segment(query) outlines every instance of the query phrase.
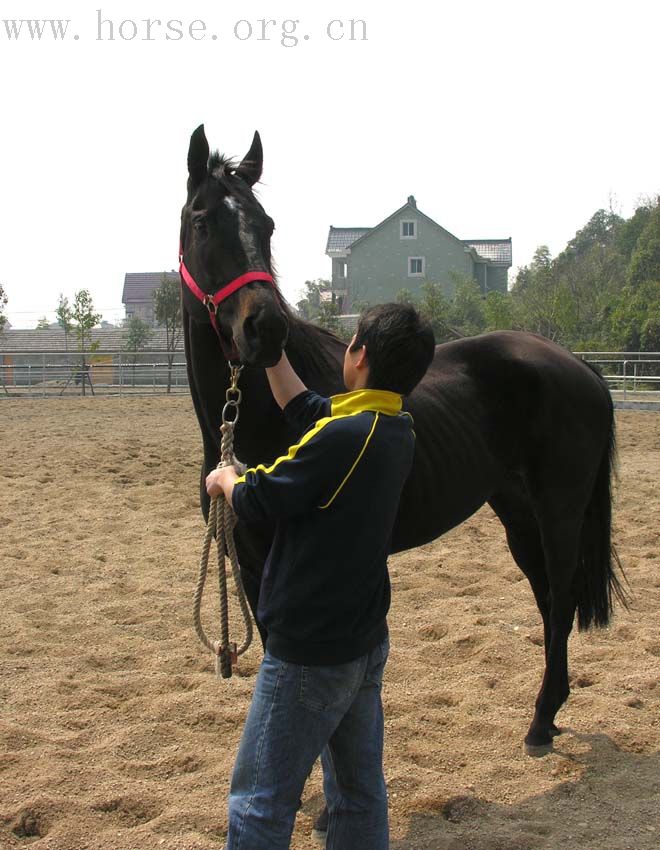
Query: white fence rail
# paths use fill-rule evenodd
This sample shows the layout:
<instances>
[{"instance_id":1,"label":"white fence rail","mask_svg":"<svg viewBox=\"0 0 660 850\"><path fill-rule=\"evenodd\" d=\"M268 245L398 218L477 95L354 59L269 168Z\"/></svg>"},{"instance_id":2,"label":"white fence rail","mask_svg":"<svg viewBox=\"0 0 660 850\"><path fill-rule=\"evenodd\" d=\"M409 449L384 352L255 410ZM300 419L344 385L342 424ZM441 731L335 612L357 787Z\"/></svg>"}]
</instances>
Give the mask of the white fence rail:
<instances>
[{"instance_id":1,"label":"white fence rail","mask_svg":"<svg viewBox=\"0 0 660 850\"><path fill-rule=\"evenodd\" d=\"M161 351L139 353L98 351L82 356L78 353L9 351L0 353L0 399L11 397L52 397L78 395L138 395L167 393L179 394L188 392L188 382L184 355L182 351L171 352ZM598 366L607 382L615 401L629 403L660 404L660 352L576 352L577 356Z\"/></svg>"},{"instance_id":2,"label":"white fence rail","mask_svg":"<svg viewBox=\"0 0 660 850\"><path fill-rule=\"evenodd\" d=\"M600 370L607 382L615 402L620 401L625 403L656 404L660 405L660 352L576 352L577 356L599 367Z\"/></svg>"},{"instance_id":3,"label":"white fence rail","mask_svg":"<svg viewBox=\"0 0 660 850\"><path fill-rule=\"evenodd\" d=\"M54 352L35 353L15 351L0 353L0 397L52 397L78 395L136 395L189 392L184 352L141 352L136 354L98 351L86 354Z\"/></svg>"}]
</instances>

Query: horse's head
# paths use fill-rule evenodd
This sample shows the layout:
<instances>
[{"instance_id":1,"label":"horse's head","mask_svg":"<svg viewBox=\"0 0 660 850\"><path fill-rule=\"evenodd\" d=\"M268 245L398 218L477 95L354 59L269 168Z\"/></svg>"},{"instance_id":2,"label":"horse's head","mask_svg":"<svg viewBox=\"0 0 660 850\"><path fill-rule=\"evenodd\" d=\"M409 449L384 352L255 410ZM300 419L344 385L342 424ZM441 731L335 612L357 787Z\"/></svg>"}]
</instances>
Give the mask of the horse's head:
<instances>
[{"instance_id":1,"label":"horse's head","mask_svg":"<svg viewBox=\"0 0 660 850\"><path fill-rule=\"evenodd\" d=\"M261 177L263 154L259 133L255 133L251 149L239 165L216 153L211 155L203 124L192 134L188 156L188 189L187 200L182 212L181 247L183 258L182 274L187 274L194 283L183 286L183 302L189 314L198 322L215 323L226 352L234 348L244 364L262 367L274 365L279 359L288 334L288 320L273 279L270 242L274 224L254 195L252 187Z\"/></svg>"}]
</instances>

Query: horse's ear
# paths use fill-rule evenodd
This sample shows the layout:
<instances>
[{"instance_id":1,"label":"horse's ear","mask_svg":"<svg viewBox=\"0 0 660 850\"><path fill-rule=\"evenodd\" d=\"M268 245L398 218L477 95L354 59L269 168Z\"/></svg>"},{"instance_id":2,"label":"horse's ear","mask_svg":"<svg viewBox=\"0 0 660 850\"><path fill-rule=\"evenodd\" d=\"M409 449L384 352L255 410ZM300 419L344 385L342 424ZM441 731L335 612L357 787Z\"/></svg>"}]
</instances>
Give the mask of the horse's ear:
<instances>
[{"instance_id":1,"label":"horse's ear","mask_svg":"<svg viewBox=\"0 0 660 850\"><path fill-rule=\"evenodd\" d=\"M208 161L210 152L204 129L204 125L202 124L192 133L188 154L189 189L195 189L200 185L207 175Z\"/></svg>"},{"instance_id":2,"label":"horse's ear","mask_svg":"<svg viewBox=\"0 0 660 850\"><path fill-rule=\"evenodd\" d=\"M263 165L263 152L262 145L259 133L255 132L251 148L240 164L236 169L235 174L243 179L249 186L253 186L261 177Z\"/></svg>"}]
</instances>

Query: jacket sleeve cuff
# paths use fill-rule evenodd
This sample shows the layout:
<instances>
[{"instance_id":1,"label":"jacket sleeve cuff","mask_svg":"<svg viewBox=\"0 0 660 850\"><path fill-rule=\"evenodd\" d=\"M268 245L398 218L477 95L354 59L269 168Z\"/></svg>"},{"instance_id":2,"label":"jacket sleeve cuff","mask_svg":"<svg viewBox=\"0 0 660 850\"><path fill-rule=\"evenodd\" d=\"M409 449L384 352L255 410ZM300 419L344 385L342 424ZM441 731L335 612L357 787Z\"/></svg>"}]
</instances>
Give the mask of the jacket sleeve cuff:
<instances>
[{"instance_id":1,"label":"jacket sleeve cuff","mask_svg":"<svg viewBox=\"0 0 660 850\"><path fill-rule=\"evenodd\" d=\"M245 511L245 505L244 492L246 488L245 485L245 477L243 476L235 482L232 494L232 507L234 512L238 518L245 520L249 519Z\"/></svg>"}]
</instances>

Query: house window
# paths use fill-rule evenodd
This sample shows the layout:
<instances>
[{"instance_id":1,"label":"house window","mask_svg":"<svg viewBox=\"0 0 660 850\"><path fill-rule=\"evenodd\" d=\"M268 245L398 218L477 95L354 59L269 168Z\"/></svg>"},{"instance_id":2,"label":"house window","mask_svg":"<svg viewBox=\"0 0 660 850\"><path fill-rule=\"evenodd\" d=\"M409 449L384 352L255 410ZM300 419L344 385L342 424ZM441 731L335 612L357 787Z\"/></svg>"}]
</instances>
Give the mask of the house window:
<instances>
[{"instance_id":1,"label":"house window","mask_svg":"<svg viewBox=\"0 0 660 850\"><path fill-rule=\"evenodd\" d=\"M338 274L339 278L344 279L347 277L347 262L341 261L339 263Z\"/></svg>"},{"instance_id":2,"label":"house window","mask_svg":"<svg viewBox=\"0 0 660 850\"><path fill-rule=\"evenodd\" d=\"M410 257L408 261L408 277L423 276L425 272L425 257Z\"/></svg>"},{"instance_id":3,"label":"house window","mask_svg":"<svg viewBox=\"0 0 660 850\"><path fill-rule=\"evenodd\" d=\"M402 239L417 239L417 230L416 226L417 222L414 220L402 220L401 223L401 235L400 233Z\"/></svg>"}]
</instances>

